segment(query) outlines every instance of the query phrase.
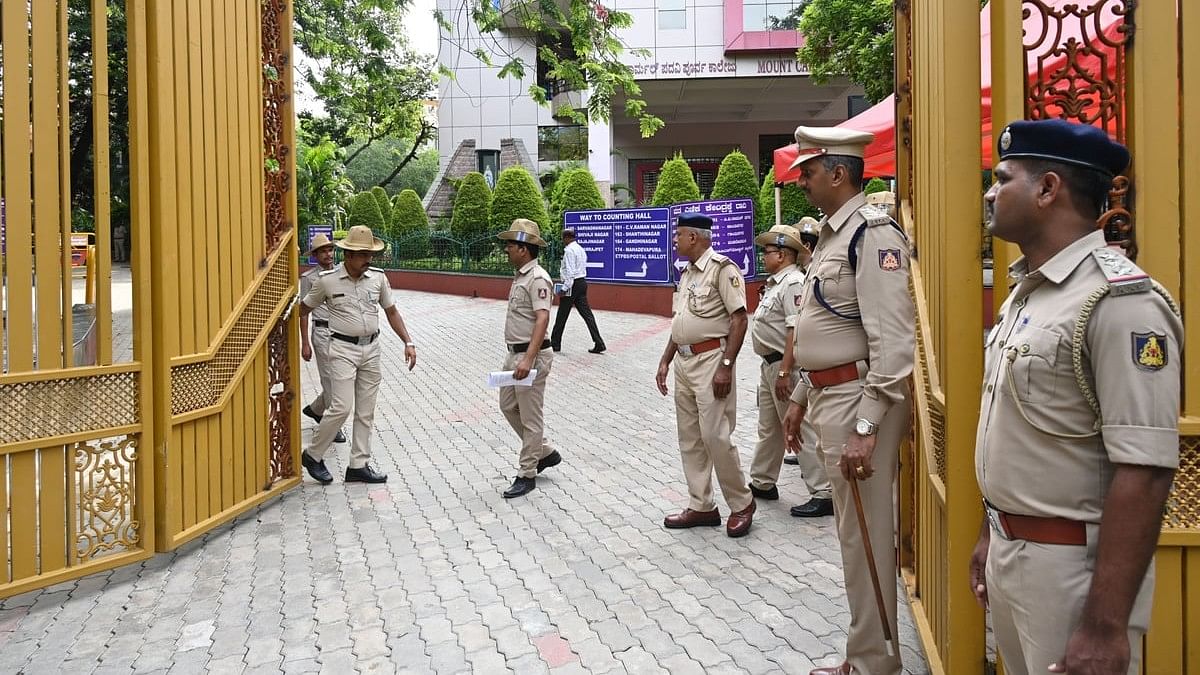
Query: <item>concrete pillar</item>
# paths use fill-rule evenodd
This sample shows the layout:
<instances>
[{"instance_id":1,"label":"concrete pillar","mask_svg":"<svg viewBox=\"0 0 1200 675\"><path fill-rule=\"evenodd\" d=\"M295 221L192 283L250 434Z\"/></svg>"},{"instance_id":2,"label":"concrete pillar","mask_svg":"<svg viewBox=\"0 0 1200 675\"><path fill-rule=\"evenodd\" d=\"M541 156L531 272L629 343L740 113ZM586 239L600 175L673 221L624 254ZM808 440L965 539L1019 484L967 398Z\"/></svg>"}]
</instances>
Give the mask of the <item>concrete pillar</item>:
<instances>
[{"instance_id":1,"label":"concrete pillar","mask_svg":"<svg viewBox=\"0 0 1200 675\"><path fill-rule=\"evenodd\" d=\"M588 167L595 178L597 186L607 205L611 207L613 203L613 197L611 189L613 173L612 158L613 135L611 122L597 120L589 123L588 128Z\"/></svg>"}]
</instances>

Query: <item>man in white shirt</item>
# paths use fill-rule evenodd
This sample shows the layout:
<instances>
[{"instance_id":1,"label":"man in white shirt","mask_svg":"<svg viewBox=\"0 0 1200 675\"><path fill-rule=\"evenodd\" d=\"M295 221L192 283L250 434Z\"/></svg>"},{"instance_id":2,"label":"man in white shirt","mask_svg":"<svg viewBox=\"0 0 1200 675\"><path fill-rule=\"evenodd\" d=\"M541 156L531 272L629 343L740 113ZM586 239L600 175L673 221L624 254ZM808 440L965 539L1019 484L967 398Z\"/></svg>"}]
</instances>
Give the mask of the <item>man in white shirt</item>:
<instances>
[{"instance_id":1,"label":"man in white shirt","mask_svg":"<svg viewBox=\"0 0 1200 675\"><path fill-rule=\"evenodd\" d=\"M559 306L551 336L551 344L554 352L561 352L561 340L566 321L573 307L577 308L586 323L594 345L588 352L595 354L604 352L606 347L597 327L594 316L587 299L587 287L586 276L587 256L582 246L577 243L574 232L566 228L562 233L564 252L560 267L560 274L562 289L559 293Z\"/></svg>"}]
</instances>

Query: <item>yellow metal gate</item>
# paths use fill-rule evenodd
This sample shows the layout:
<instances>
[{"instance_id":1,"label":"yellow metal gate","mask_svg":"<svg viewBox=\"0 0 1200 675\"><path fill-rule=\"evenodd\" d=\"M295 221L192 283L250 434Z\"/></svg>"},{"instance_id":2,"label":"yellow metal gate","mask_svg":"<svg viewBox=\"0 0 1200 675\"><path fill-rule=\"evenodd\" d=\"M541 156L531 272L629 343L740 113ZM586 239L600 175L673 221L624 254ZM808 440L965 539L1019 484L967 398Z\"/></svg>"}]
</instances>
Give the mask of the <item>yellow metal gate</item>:
<instances>
[{"instance_id":1,"label":"yellow metal gate","mask_svg":"<svg viewBox=\"0 0 1200 675\"><path fill-rule=\"evenodd\" d=\"M935 673L983 673L987 668L984 615L970 593L965 572L982 517L973 460L982 367L982 313L1000 305L1005 295L1004 271L1016 252L998 241L993 253L996 287L993 306L983 308L982 193L980 175L980 42L978 4L951 0L897 1L896 6L898 173L903 223L915 236L913 291L917 301L919 366L914 379L917 403L913 450L904 463L901 480L901 558L918 629ZM1186 263L1200 258L1200 193L1200 45L1179 39L1200 29L1200 8L1191 2L1098 0L1068 3L1049 0L992 0L990 4L992 81L991 116L996 128L1013 119L1058 116L1099 124L1126 142L1133 151L1132 190L1116 189L1105 230L1137 257L1137 262L1167 287L1183 306L1187 340L1184 363L1199 363L1200 267ZM1153 624L1145 642L1143 668L1145 673L1200 673L1200 375L1194 366L1185 369L1180 468L1168 507L1157 558L1157 586ZM1032 87L1026 73L1053 52L1067 57L1067 70L1041 73L1035 81L1051 81L1055 87ZM1100 23L1119 16L1125 27L1115 39L1098 37ZM1115 76L1087 63L1092 52L1116 60ZM1071 43L1056 30L1072 22L1083 26L1083 38ZM1023 16L1031 16L1046 32L1022 33ZM1100 102L1100 118L1085 117L1086 102Z\"/></svg>"},{"instance_id":2,"label":"yellow metal gate","mask_svg":"<svg viewBox=\"0 0 1200 675\"><path fill-rule=\"evenodd\" d=\"M3 368L0 379L0 597L145 558L157 550L169 550L298 483L295 318L289 311L296 289L292 142L290 1L286 0L5 1L0 3L3 58L3 202ZM82 281L73 276L70 234L81 211L95 230L95 248ZM90 173L88 208L76 203L80 170ZM120 199L110 181L119 163L129 184Z\"/></svg>"}]
</instances>

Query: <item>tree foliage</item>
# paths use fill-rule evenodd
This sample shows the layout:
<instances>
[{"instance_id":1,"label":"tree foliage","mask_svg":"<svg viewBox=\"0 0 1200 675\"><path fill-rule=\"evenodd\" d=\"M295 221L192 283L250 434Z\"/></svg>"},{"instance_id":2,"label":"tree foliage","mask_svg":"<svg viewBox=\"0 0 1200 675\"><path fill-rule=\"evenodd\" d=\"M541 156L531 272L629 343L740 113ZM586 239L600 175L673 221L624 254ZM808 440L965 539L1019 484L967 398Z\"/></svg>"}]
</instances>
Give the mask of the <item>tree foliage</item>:
<instances>
[{"instance_id":1,"label":"tree foliage","mask_svg":"<svg viewBox=\"0 0 1200 675\"><path fill-rule=\"evenodd\" d=\"M820 211L809 202L803 192L794 183L784 184L781 190L781 223L793 225L806 216L819 217ZM775 180L773 167L764 178L758 197L755 222L755 232L759 233L769 230L775 223Z\"/></svg>"},{"instance_id":2,"label":"tree foliage","mask_svg":"<svg viewBox=\"0 0 1200 675\"><path fill-rule=\"evenodd\" d=\"M408 235L417 230L428 229L429 221L420 198L414 190L406 189L399 193L395 199L390 226L390 235L398 237Z\"/></svg>"},{"instance_id":3,"label":"tree foliage","mask_svg":"<svg viewBox=\"0 0 1200 675\"><path fill-rule=\"evenodd\" d=\"M725 156L719 167L710 199L757 198L759 191L759 186L754 169L747 157L741 151L735 150Z\"/></svg>"},{"instance_id":4,"label":"tree foliage","mask_svg":"<svg viewBox=\"0 0 1200 675\"><path fill-rule=\"evenodd\" d=\"M555 184L555 190L551 200L552 222L560 232L563 225L563 214L568 211L591 210L605 208L606 204L596 185L595 178L587 168L580 167L569 170L563 174Z\"/></svg>"},{"instance_id":5,"label":"tree foliage","mask_svg":"<svg viewBox=\"0 0 1200 675\"><path fill-rule=\"evenodd\" d=\"M349 213L346 220L346 228L362 225L370 228L377 236L383 232L384 221L376 199L370 192L361 192L353 197L350 202Z\"/></svg>"},{"instance_id":6,"label":"tree foliage","mask_svg":"<svg viewBox=\"0 0 1200 675\"><path fill-rule=\"evenodd\" d=\"M307 227L316 224L327 224L336 226L345 213L345 205L353 193L353 186L345 176L339 149L330 141L326 140L314 146L299 145L297 155L297 202L301 241L307 241Z\"/></svg>"},{"instance_id":7,"label":"tree foliage","mask_svg":"<svg viewBox=\"0 0 1200 675\"><path fill-rule=\"evenodd\" d=\"M617 33L633 25L632 14L607 8L595 0L566 0L562 2L523 0L502 3L491 0L463 0L449 13L437 10L435 16L449 44L470 53L484 63L500 65L500 76L522 79L538 66L501 49L495 35L505 28L505 11L538 45L538 58L545 66L547 79L562 81L570 91L590 90L584 110L557 110L583 124L591 120L608 120L614 103L623 98L625 116L637 121L642 137L650 137L664 125L662 119L648 112L641 90L627 62L628 56L646 57L650 53L643 49L629 50ZM467 16L484 37L483 45L466 39L466 31L456 31L452 20L462 22ZM530 86L529 96L546 107L551 103L547 89L536 83ZM453 76L447 70L442 75Z\"/></svg>"},{"instance_id":8,"label":"tree foliage","mask_svg":"<svg viewBox=\"0 0 1200 675\"><path fill-rule=\"evenodd\" d=\"M869 100L876 103L891 94L894 88L894 13L892 0L812 0L800 9L799 28L806 38L797 55L798 60L809 68L814 83L824 84L834 77L843 76L863 87Z\"/></svg>"},{"instance_id":9,"label":"tree foliage","mask_svg":"<svg viewBox=\"0 0 1200 675\"><path fill-rule=\"evenodd\" d=\"M685 159L678 155L667 161L661 169L650 204L652 206L667 206L687 202L699 201L702 197L692 171Z\"/></svg>"},{"instance_id":10,"label":"tree foliage","mask_svg":"<svg viewBox=\"0 0 1200 675\"><path fill-rule=\"evenodd\" d=\"M438 153L436 147L426 146L389 181L384 182L401 161L412 149L412 141L408 139L386 138L377 141L364 149L356 160L345 168L346 176L353 182L357 191L367 190L375 186L382 187L394 196L405 189L412 189L421 197L428 191L438 170ZM361 146L361 142L355 142L345 152L354 153Z\"/></svg>"},{"instance_id":11,"label":"tree foliage","mask_svg":"<svg viewBox=\"0 0 1200 675\"><path fill-rule=\"evenodd\" d=\"M500 231L508 228L514 219L523 218L536 222L541 229L543 238L547 238L552 234L546 207L537 184L532 175L522 166L513 166L501 171L496 183L491 206L490 221L492 231Z\"/></svg>"},{"instance_id":12,"label":"tree foliage","mask_svg":"<svg viewBox=\"0 0 1200 675\"><path fill-rule=\"evenodd\" d=\"M468 241L480 238L487 233L492 202L492 193L483 175L478 172L469 172L460 180L455 194L451 218L450 230L453 237L461 241Z\"/></svg>"},{"instance_id":13,"label":"tree foliage","mask_svg":"<svg viewBox=\"0 0 1200 675\"><path fill-rule=\"evenodd\" d=\"M870 194L878 192L887 192L891 190L888 183L880 178L876 177L870 179L866 184L864 190L864 194Z\"/></svg>"},{"instance_id":14,"label":"tree foliage","mask_svg":"<svg viewBox=\"0 0 1200 675\"><path fill-rule=\"evenodd\" d=\"M382 188L378 186L374 186L369 191L376 200L382 217L382 221L385 225L390 223L392 219L392 206L390 198L386 191Z\"/></svg>"}]
</instances>

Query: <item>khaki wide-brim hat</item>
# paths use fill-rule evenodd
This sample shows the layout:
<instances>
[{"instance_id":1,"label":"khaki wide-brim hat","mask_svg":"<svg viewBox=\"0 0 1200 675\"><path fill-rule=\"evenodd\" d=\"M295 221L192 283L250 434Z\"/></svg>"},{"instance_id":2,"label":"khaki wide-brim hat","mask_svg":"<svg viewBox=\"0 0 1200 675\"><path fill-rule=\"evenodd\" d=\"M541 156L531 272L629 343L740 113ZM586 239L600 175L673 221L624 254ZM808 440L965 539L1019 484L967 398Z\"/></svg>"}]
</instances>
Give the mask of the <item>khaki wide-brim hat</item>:
<instances>
[{"instance_id":1,"label":"khaki wide-brim hat","mask_svg":"<svg viewBox=\"0 0 1200 675\"><path fill-rule=\"evenodd\" d=\"M310 240L310 248L303 254L306 256L310 256L319 249L334 245L334 243L325 233L319 233Z\"/></svg>"},{"instance_id":2,"label":"khaki wide-brim hat","mask_svg":"<svg viewBox=\"0 0 1200 675\"><path fill-rule=\"evenodd\" d=\"M755 243L760 246L764 246L773 245L779 247L785 247L797 252L804 250L799 231L795 227L787 225L774 225L770 230L759 235L755 239Z\"/></svg>"},{"instance_id":3,"label":"khaki wide-brim hat","mask_svg":"<svg viewBox=\"0 0 1200 675\"><path fill-rule=\"evenodd\" d=\"M374 236L369 227L360 225L351 227L346 237L335 244L338 248L351 251L366 251L377 252L382 251L385 247L385 243L380 239Z\"/></svg>"},{"instance_id":4,"label":"khaki wide-brim hat","mask_svg":"<svg viewBox=\"0 0 1200 675\"><path fill-rule=\"evenodd\" d=\"M866 203L870 205L895 207L896 197L895 193L888 191L880 191L866 195Z\"/></svg>"},{"instance_id":5,"label":"khaki wide-brim hat","mask_svg":"<svg viewBox=\"0 0 1200 675\"><path fill-rule=\"evenodd\" d=\"M526 219L519 218L514 220L508 230L501 232L497 235L499 239L531 244L536 246L543 247L547 245L545 241L540 234L540 228L536 222Z\"/></svg>"},{"instance_id":6,"label":"khaki wide-brim hat","mask_svg":"<svg viewBox=\"0 0 1200 675\"><path fill-rule=\"evenodd\" d=\"M810 235L814 237L819 236L820 225L818 220L816 218L809 216L805 216L794 226L801 235Z\"/></svg>"}]
</instances>

